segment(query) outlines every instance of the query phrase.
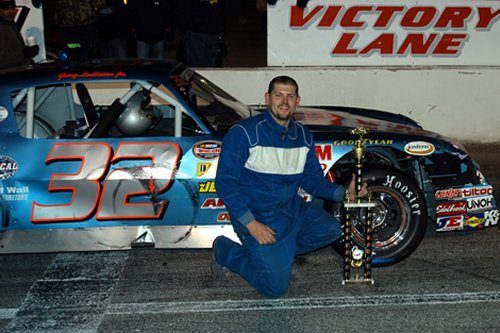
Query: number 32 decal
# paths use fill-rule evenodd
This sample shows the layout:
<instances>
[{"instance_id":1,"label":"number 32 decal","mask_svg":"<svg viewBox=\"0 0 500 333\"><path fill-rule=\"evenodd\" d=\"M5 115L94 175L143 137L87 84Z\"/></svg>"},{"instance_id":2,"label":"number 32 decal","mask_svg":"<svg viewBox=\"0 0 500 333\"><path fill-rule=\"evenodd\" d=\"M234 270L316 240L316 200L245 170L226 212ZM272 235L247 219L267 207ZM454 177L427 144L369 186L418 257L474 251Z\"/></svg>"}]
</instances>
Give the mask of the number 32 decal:
<instances>
[{"instance_id":1,"label":"number 32 decal","mask_svg":"<svg viewBox=\"0 0 500 333\"><path fill-rule=\"evenodd\" d=\"M55 144L44 162L48 164L66 161L80 161L79 172L72 174L53 173L48 188L49 192L72 192L70 203L60 204L44 204L33 201L31 221L35 223L65 221L82 221L88 219L95 212L97 220L132 219L154 219L160 218L166 207L166 202L154 197L166 190L171 182L180 156L180 148L176 143L150 142L128 142L119 144L114 155L112 149L109 144L101 142L84 143L68 142ZM146 160L152 160L149 165L127 167L113 169L103 181L104 176L109 166L124 160ZM143 198L137 201L131 203L131 198Z\"/></svg>"}]
</instances>

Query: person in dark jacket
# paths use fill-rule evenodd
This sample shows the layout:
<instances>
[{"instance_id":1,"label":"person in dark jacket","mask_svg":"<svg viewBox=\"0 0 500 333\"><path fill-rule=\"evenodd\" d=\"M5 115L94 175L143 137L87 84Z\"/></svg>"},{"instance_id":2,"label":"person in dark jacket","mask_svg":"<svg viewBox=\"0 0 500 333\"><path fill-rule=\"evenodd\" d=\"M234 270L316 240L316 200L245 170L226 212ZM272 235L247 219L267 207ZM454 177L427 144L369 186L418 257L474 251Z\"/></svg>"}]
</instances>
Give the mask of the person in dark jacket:
<instances>
[{"instance_id":1,"label":"person in dark jacket","mask_svg":"<svg viewBox=\"0 0 500 333\"><path fill-rule=\"evenodd\" d=\"M291 118L299 103L298 86L295 80L287 76L278 76L271 81L265 97L268 108L266 112L244 120L231 128L224 138L218 164L216 179L217 192L228 210L234 230L241 241L241 245L223 236L214 239L211 269L213 274L220 277L224 276L224 267L237 273L266 297L278 297L284 294L288 289L295 256L305 254L333 243L341 236L341 223L315 202L306 202L298 193L300 188L312 195L335 201L343 201L347 190L341 185L327 181L315 153L314 139L308 129ZM346 193L354 200L354 176ZM366 183L360 193L366 196Z\"/></svg>"},{"instance_id":2,"label":"person in dark jacket","mask_svg":"<svg viewBox=\"0 0 500 333\"><path fill-rule=\"evenodd\" d=\"M170 0L130 0L128 4L128 8L131 25L137 41L137 56L140 58L164 58L165 38L172 28L172 9L170 4Z\"/></svg>"},{"instance_id":3,"label":"person in dark jacket","mask_svg":"<svg viewBox=\"0 0 500 333\"><path fill-rule=\"evenodd\" d=\"M38 45L29 46L25 46L23 38L19 30L14 21L16 13L16 5L15 0L0 0L0 69L24 65L29 64L31 58L37 55L39 51Z\"/></svg>"},{"instance_id":4,"label":"person in dark jacket","mask_svg":"<svg viewBox=\"0 0 500 333\"><path fill-rule=\"evenodd\" d=\"M97 25L98 31L99 48L100 58L126 58L127 54L126 39L128 31L127 17L126 14L125 5L122 0L106 0L106 5L101 8L99 12Z\"/></svg>"},{"instance_id":5,"label":"person in dark jacket","mask_svg":"<svg viewBox=\"0 0 500 333\"><path fill-rule=\"evenodd\" d=\"M224 41L224 34L226 26L226 6L224 0L178 0L176 3L176 15L179 27L182 33L182 44L186 65L193 67L222 67L222 58L227 54L226 45Z\"/></svg>"},{"instance_id":6,"label":"person in dark jacket","mask_svg":"<svg viewBox=\"0 0 500 333\"><path fill-rule=\"evenodd\" d=\"M58 26L60 43L63 50L69 55L70 59L85 61L92 61L97 58L98 54L97 47L97 30L98 12L106 5L105 0L89 0L85 1L75 0L55 0L55 21Z\"/></svg>"}]
</instances>

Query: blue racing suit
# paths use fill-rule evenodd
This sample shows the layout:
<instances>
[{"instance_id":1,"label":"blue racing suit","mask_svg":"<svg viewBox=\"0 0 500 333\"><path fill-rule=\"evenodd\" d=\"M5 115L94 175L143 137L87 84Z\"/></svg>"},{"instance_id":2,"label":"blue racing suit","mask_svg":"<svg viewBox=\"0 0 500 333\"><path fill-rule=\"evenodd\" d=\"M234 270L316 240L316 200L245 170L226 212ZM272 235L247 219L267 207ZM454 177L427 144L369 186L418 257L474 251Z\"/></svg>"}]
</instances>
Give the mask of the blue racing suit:
<instances>
[{"instance_id":1,"label":"blue racing suit","mask_svg":"<svg viewBox=\"0 0 500 333\"><path fill-rule=\"evenodd\" d=\"M216 260L224 266L238 273L260 292L269 297L279 297L287 291L291 275L294 257L317 249L331 243L340 237L341 229L339 221L313 202L305 202L298 192L299 188L304 189L307 193L330 200L339 201L344 199L345 187L327 181L315 154L315 147L311 133L303 125L291 120L287 129L275 121L268 109L265 113L247 119L232 127L224 139L217 170L216 183L217 192L230 213L233 228L241 241L242 245L222 236L215 243L214 252ZM254 220L266 224L275 232L276 244L261 245L250 235L246 225Z\"/></svg>"}]
</instances>

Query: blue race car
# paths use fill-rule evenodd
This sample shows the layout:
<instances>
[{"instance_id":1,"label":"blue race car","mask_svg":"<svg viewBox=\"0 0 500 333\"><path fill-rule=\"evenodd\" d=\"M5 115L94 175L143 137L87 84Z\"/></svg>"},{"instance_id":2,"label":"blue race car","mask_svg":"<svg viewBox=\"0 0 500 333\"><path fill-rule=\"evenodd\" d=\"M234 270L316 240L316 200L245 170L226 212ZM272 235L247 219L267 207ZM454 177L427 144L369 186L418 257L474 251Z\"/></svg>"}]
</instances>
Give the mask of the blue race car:
<instances>
[{"instance_id":1,"label":"blue race car","mask_svg":"<svg viewBox=\"0 0 500 333\"><path fill-rule=\"evenodd\" d=\"M86 65L58 63L38 65L19 71L0 71L0 253L107 250L127 249L137 244L151 244L158 248L210 247L213 239L222 234L235 239L228 212L217 194L214 181L222 139L232 124L263 110L242 104L205 78L181 63L172 61L146 62L130 60ZM373 265L393 264L405 258L417 248L429 223L438 231L471 230L497 225L499 216L493 188L480 172L478 166L459 143L426 130L407 117L385 112L345 107L303 108L297 110L295 118L310 128L316 139L316 153L328 179L344 182L353 173L355 162L351 150L357 137L349 133L352 128L365 127L371 131L365 138L364 177L376 206L373 211ZM365 215L359 212L352 217L352 233L355 243L364 243ZM341 205L326 201L322 205L333 214L341 214ZM309 195L298 189L304 200L320 200Z\"/></svg>"}]
</instances>

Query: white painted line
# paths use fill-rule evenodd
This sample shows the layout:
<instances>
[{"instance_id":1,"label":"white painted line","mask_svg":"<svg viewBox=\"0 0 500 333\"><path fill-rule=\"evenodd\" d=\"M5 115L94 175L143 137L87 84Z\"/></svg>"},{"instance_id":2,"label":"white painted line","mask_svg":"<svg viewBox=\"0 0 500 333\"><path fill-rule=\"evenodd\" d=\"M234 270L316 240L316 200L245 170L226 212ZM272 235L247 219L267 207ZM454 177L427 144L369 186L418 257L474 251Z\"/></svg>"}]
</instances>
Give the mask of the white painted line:
<instances>
[{"instance_id":1,"label":"white painted line","mask_svg":"<svg viewBox=\"0 0 500 333\"><path fill-rule=\"evenodd\" d=\"M11 319L15 315L18 310L17 308L0 308L0 319Z\"/></svg>"},{"instance_id":2,"label":"white painted line","mask_svg":"<svg viewBox=\"0 0 500 333\"><path fill-rule=\"evenodd\" d=\"M500 291L486 292L485 292L408 295L364 296L356 296L321 298L272 299L258 300L201 301L185 302L166 302L109 304L106 314L118 315L141 314L178 313L215 312L248 311L305 309L328 308L339 308L372 306L386 306L421 305L444 304L457 304L483 302L500 302Z\"/></svg>"}]
</instances>

